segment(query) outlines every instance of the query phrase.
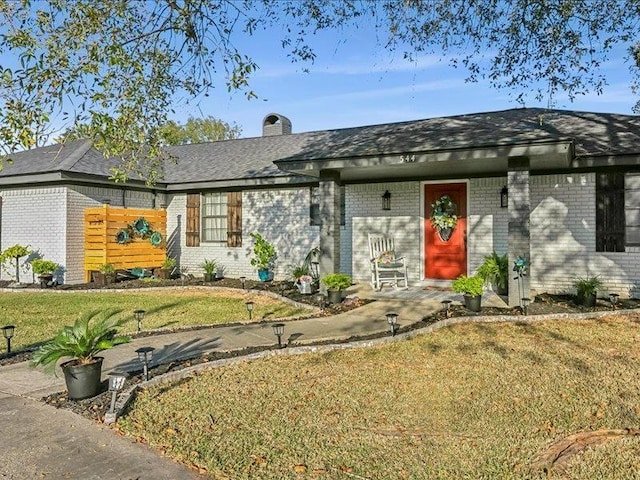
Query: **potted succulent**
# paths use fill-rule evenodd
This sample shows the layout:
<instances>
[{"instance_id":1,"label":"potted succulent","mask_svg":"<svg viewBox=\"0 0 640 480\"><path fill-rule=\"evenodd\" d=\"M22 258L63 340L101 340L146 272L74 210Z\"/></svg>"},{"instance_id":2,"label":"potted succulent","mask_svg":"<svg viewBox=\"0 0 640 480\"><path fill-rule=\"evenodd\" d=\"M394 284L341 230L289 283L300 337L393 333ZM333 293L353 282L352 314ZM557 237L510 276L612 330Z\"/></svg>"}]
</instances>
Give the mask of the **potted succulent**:
<instances>
[{"instance_id":1,"label":"potted succulent","mask_svg":"<svg viewBox=\"0 0 640 480\"><path fill-rule=\"evenodd\" d=\"M251 266L257 269L259 278L263 282L273 280L273 274L272 270L277 256L276 248L269 242L258 232L254 232L249 234L254 241L253 256L250 261Z\"/></svg>"},{"instance_id":2,"label":"potted succulent","mask_svg":"<svg viewBox=\"0 0 640 480\"><path fill-rule=\"evenodd\" d=\"M339 273L333 273L322 277L321 282L328 288L328 299L329 303L334 304L340 303L342 301L344 289L345 290L350 287L352 283L350 275Z\"/></svg>"},{"instance_id":3,"label":"potted succulent","mask_svg":"<svg viewBox=\"0 0 640 480\"><path fill-rule=\"evenodd\" d=\"M586 277L578 277L574 280L573 285L576 289L577 295L577 303L581 304L588 307L594 307L596 303L597 291L603 287L602 282L598 276L591 276L587 275Z\"/></svg>"},{"instance_id":4,"label":"potted succulent","mask_svg":"<svg viewBox=\"0 0 640 480\"><path fill-rule=\"evenodd\" d=\"M15 264L15 271L16 283L19 284L20 283L20 279L19 275L20 271L20 258L30 255L32 253L30 249L22 245L16 244L6 249L0 253L0 263L5 271L8 271L7 263L11 263Z\"/></svg>"},{"instance_id":5,"label":"potted succulent","mask_svg":"<svg viewBox=\"0 0 640 480\"><path fill-rule=\"evenodd\" d=\"M46 288L48 286L53 285L53 273L58 269L58 265L55 262L39 258L38 259L34 259L30 262L32 270L38 277L42 288Z\"/></svg>"},{"instance_id":6,"label":"potted succulent","mask_svg":"<svg viewBox=\"0 0 640 480\"><path fill-rule=\"evenodd\" d=\"M484 280L485 284L491 284L494 291L500 295L508 295L508 285L509 263L507 254L498 255L494 250L491 255L485 256L483 262L477 270L477 275L481 277Z\"/></svg>"},{"instance_id":7,"label":"potted succulent","mask_svg":"<svg viewBox=\"0 0 640 480\"><path fill-rule=\"evenodd\" d=\"M75 321L72 326L64 326L53 339L39 348L34 354L31 362L32 366L44 366L47 371L54 372L57 361L63 358L69 358L61 365L65 378L69 399L78 400L92 397L100 393L101 381L101 370L103 358L96 355L101 352L117 345L129 342L129 337L117 335L117 328L123 325L126 319L116 319L115 315L120 312L112 310L103 312L96 311L88 312Z\"/></svg>"},{"instance_id":8,"label":"potted succulent","mask_svg":"<svg viewBox=\"0 0 640 480\"><path fill-rule=\"evenodd\" d=\"M174 270L177 265L177 260L171 257L167 257L162 264L161 268L156 269L156 276L160 279L170 279Z\"/></svg>"},{"instance_id":9,"label":"potted succulent","mask_svg":"<svg viewBox=\"0 0 640 480\"><path fill-rule=\"evenodd\" d=\"M214 260L208 260L206 258L200 266L204 271L204 282L212 282L215 278L217 267L217 262Z\"/></svg>"},{"instance_id":10,"label":"potted succulent","mask_svg":"<svg viewBox=\"0 0 640 480\"><path fill-rule=\"evenodd\" d=\"M98 272L95 272L93 276L94 280L98 285L102 286L106 286L111 284L115 282L116 278L116 269L114 265L110 263L104 263L99 267Z\"/></svg>"},{"instance_id":11,"label":"potted succulent","mask_svg":"<svg viewBox=\"0 0 640 480\"><path fill-rule=\"evenodd\" d=\"M470 310L476 312L480 311L481 307L481 300L484 282L483 278L477 275L471 276L462 275L452 282L452 290L457 293L462 293L465 301L465 307Z\"/></svg>"}]
</instances>

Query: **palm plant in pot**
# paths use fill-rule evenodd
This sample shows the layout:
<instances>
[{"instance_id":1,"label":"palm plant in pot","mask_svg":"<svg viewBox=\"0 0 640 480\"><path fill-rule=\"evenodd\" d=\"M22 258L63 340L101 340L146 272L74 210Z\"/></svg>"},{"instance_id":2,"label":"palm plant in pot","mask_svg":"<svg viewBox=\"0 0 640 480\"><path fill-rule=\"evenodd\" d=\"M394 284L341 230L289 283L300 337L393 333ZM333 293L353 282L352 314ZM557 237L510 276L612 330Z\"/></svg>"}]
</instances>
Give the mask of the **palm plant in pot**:
<instances>
[{"instance_id":1,"label":"palm plant in pot","mask_svg":"<svg viewBox=\"0 0 640 480\"><path fill-rule=\"evenodd\" d=\"M55 262L39 258L31 260L31 267L34 274L38 275L41 287L45 288L48 286L53 284L53 273L58 269L58 265Z\"/></svg>"},{"instance_id":2,"label":"palm plant in pot","mask_svg":"<svg viewBox=\"0 0 640 480\"><path fill-rule=\"evenodd\" d=\"M350 275L339 273L325 275L320 281L326 286L328 290L327 294L329 303L334 304L341 303L344 290L350 287L352 283Z\"/></svg>"},{"instance_id":3,"label":"palm plant in pot","mask_svg":"<svg viewBox=\"0 0 640 480\"><path fill-rule=\"evenodd\" d=\"M483 291L484 279L477 275L471 276L462 275L452 282L452 288L454 292L463 294L466 308L472 311L478 312L481 308L481 298Z\"/></svg>"},{"instance_id":4,"label":"palm plant in pot","mask_svg":"<svg viewBox=\"0 0 640 480\"><path fill-rule=\"evenodd\" d=\"M257 269L259 279L264 282L269 281L273 279L273 274L272 270L274 266L277 257L277 253L274 245L269 242L258 232L254 232L249 234L254 241L253 256L250 261L251 266Z\"/></svg>"},{"instance_id":5,"label":"palm plant in pot","mask_svg":"<svg viewBox=\"0 0 640 480\"><path fill-rule=\"evenodd\" d=\"M69 358L61 365L65 378L69 399L78 400L92 397L100 393L101 381L101 370L103 358L97 355L101 352L117 345L126 343L130 341L129 337L118 335L116 330L123 325L126 319L118 319L114 316L120 311L110 310L104 312L92 311L83 315L70 326L64 326L53 339L39 348L34 354L31 362L32 366L44 366L47 371L54 372L57 361L63 358Z\"/></svg>"},{"instance_id":6,"label":"palm plant in pot","mask_svg":"<svg viewBox=\"0 0 640 480\"><path fill-rule=\"evenodd\" d=\"M509 265L508 254L498 255L494 250L491 255L485 256L483 262L477 270L477 275L481 277L486 284L491 284L494 291L500 295L508 295L508 285Z\"/></svg>"},{"instance_id":7,"label":"palm plant in pot","mask_svg":"<svg viewBox=\"0 0 640 480\"><path fill-rule=\"evenodd\" d=\"M215 278L217 267L217 262L214 260L208 260L206 258L200 266L204 271L204 282L212 282Z\"/></svg>"},{"instance_id":8,"label":"palm plant in pot","mask_svg":"<svg viewBox=\"0 0 640 480\"><path fill-rule=\"evenodd\" d=\"M594 307L596 303L597 291L603 287L602 281L600 279L597 275L593 276L588 275L585 277L578 277L574 280L573 285L576 289L577 295L577 303L581 304L588 307Z\"/></svg>"}]
</instances>

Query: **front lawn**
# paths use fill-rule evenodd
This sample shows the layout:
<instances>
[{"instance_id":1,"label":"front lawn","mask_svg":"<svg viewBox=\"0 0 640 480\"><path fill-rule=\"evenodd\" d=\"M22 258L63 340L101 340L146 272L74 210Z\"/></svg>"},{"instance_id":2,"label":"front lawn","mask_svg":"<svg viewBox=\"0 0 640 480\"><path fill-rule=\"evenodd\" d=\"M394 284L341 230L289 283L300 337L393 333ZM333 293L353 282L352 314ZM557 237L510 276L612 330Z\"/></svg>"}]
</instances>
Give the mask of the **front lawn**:
<instances>
[{"instance_id":1,"label":"front lawn","mask_svg":"<svg viewBox=\"0 0 640 480\"><path fill-rule=\"evenodd\" d=\"M61 326L70 324L84 312L92 310L119 309L129 320L124 331L133 332L137 329L133 315L133 310L144 309L146 313L142 325L143 330L227 323L248 320L246 301L254 301L253 319L278 318L308 314L309 311L265 296L239 290L165 289L150 289L145 291L127 292L13 292L0 294L0 317L3 325L12 324L16 325L15 335L12 341L12 349L16 350L52 338Z\"/></svg>"},{"instance_id":2,"label":"front lawn","mask_svg":"<svg viewBox=\"0 0 640 480\"><path fill-rule=\"evenodd\" d=\"M209 473L212 478L240 478L476 479L545 478L532 465L553 442L576 432L640 427L640 327L629 316L602 320L545 322L526 324L465 324L392 345L361 350L276 358L214 369L182 381L170 388L165 385L140 393L129 413L117 425L131 437L144 439L168 455ZM567 471L553 470L550 478L610 479L636 479L640 468L640 438L626 437L609 441L573 458Z\"/></svg>"}]
</instances>

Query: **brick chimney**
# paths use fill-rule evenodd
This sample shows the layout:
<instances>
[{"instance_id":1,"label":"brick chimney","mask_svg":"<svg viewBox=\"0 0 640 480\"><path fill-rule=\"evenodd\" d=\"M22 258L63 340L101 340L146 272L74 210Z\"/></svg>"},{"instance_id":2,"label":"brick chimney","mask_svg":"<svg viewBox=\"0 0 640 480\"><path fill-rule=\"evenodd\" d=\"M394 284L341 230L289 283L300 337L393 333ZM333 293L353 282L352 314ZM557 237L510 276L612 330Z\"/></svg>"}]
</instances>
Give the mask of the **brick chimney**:
<instances>
[{"instance_id":1,"label":"brick chimney","mask_svg":"<svg viewBox=\"0 0 640 480\"><path fill-rule=\"evenodd\" d=\"M275 113L270 113L264 118L263 123L263 137L290 134L292 133L292 125L290 120L286 117L282 115Z\"/></svg>"}]
</instances>

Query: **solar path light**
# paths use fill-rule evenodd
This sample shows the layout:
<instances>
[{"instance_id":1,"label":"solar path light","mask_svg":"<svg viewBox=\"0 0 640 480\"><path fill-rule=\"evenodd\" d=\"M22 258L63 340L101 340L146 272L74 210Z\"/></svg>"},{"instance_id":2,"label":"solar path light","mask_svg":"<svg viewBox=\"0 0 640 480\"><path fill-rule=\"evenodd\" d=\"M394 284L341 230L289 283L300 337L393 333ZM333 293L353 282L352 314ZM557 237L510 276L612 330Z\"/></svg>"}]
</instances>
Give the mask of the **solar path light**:
<instances>
[{"instance_id":1,"label":"solar path light","mask_svg":"<svg viewBox=\"0 0 640 480\"><path fill-rule=\"evenodd\" d=\"M15 327L14 325L9 325L2 327L3 333L4 338L6 339L7 347L7 353L11 353L11 340L14 335Z\"/></svg>"},{"instance_id":2,"label":"solar path light","mask_svg":"<svg viewBox=\"0 0 640 480\"><path fill-rule=\"evenodd\" d=\"M284 333L284 329L285 325L282 323L277 323L272 325L273 333L277 336L278 340L278 348L282 348L282 337Z\"/></svg>"},{"instance_id":3,"label":"solar path light","mask_svg":"<svg viewBox=\"0 0 640 480\"><path fill-rule=\"evenodd\" d=\"M151 347L141 347L134 351L138 354L138 358L143 364L143 374L146 382L149 380L149 371L148 367L153 355L155 348Z\"/></svg>"},{"instance_id":4,"label":"solar path light","mask_svg":"<svg viewBox=\"0 0 640 480\"><path fill-rule=\"evenodd\" d=\"M395 337L397 323L398 315L399 314L392 312L390 312L386 314L386 318L389 325L390 331L393 337L394 335Z\"/></svg>"},{"instance_id":5,"label":"solar path light","mask_svg":"<svg viewBox=\"0 0 640 480\"><path fill-rule=\"evenodd\" d=\"M141 330L141 325L142 321L144 318L146 312L147 311L138 309L139 310L134 310L134 316L137 322L137 331L140 332Z\"/></svg>"}]
</instances>

